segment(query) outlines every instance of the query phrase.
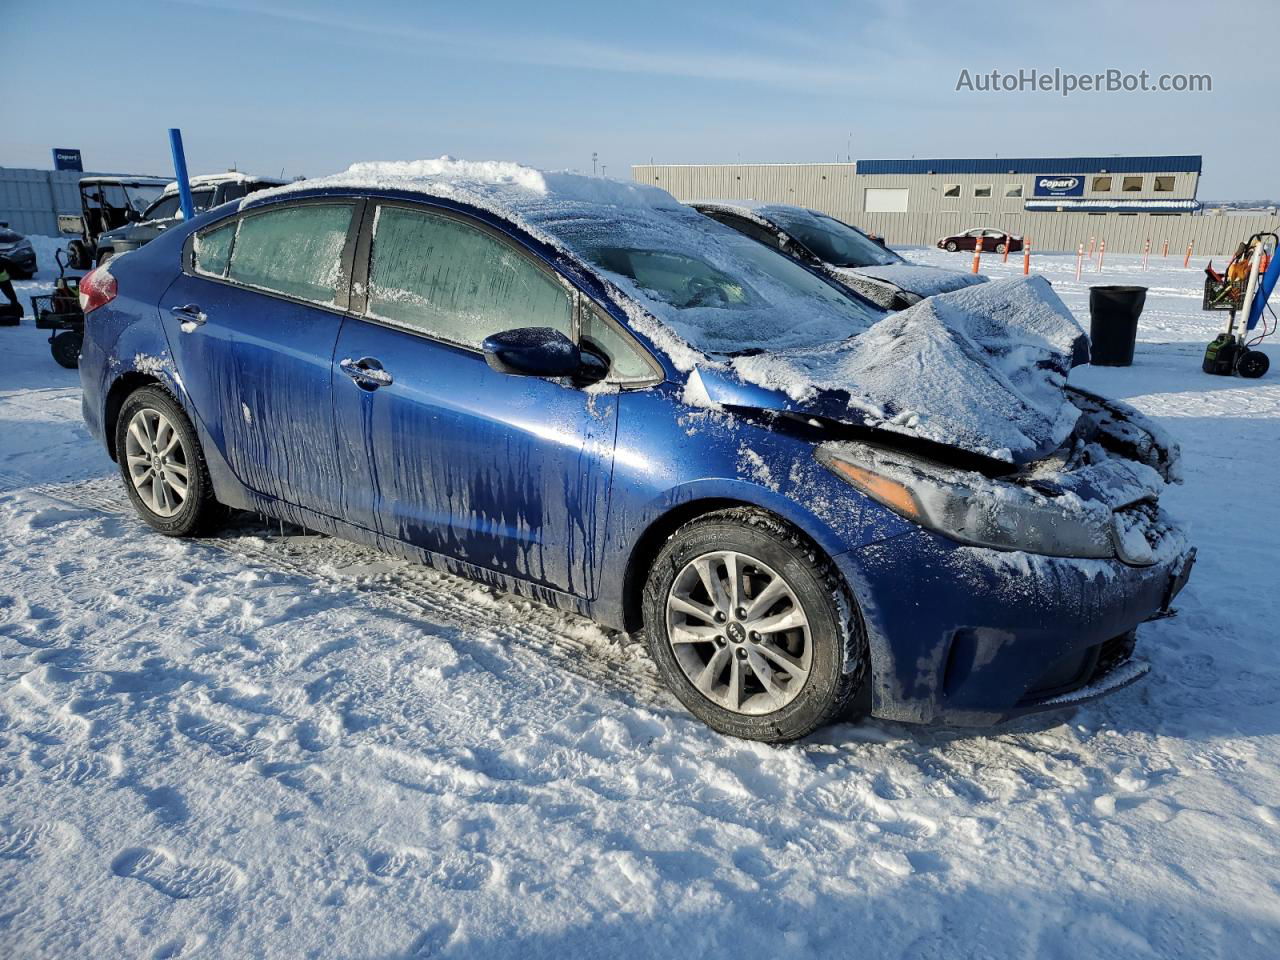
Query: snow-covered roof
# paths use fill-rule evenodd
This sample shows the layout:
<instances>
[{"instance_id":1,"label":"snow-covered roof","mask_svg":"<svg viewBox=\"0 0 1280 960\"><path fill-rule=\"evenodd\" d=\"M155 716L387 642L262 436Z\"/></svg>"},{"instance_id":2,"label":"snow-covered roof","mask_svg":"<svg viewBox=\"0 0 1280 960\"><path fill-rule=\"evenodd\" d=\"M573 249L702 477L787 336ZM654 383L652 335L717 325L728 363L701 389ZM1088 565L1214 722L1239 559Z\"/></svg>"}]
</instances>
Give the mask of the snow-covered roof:
<instances>
[{"instance_id":1,"label":"snow-covered roof","mask_svg":"<svg viewBox=\"0 0 1280 960\"><path fill-rule=\"evenodd\" d=\"M193 187L235 182L254 182L284 185L291 181L278 178L258 176L238 171L230 171L221 173L189 176L189 184ZM165 186L164 193L169 194L178 192L178 185L176 181L171 181Z\"/></svg>"}]
</instances>

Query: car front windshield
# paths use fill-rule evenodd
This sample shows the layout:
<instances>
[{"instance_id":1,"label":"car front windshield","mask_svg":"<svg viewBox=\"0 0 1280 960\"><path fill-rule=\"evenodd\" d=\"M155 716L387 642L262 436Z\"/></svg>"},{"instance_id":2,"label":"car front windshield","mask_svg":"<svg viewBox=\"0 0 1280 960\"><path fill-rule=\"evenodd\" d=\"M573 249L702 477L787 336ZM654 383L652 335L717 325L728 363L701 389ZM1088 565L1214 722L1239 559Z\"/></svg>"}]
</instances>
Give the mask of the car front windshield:
<instances>
[{"instance_id":1,"label":"car front windshield","mask_svg":"<svg viewBox=\"0 0 1280 960\"><path fill-rule=\"evenodd\" d=\"M905 262L902 258L859 231L836 219L802 209L788 210L772 208L767 211L768 218L823 262L838 267L859 267L891 265Z\"/></svg>"},{"instance_id":2,"label":"car front windshield","mask_svg":"<svg viewBox=\"0 0 1280 960\"><path fill-rule=\"evenodd\" d=\"M673 210L649 211L638 217L577 217L546 226L571 249L601 271L693 347L708 354L732 355L837 342L862 332L883 317L873 306L844 292L788 258L688 208L686 212Z\"/></svg>"}]
</instances>

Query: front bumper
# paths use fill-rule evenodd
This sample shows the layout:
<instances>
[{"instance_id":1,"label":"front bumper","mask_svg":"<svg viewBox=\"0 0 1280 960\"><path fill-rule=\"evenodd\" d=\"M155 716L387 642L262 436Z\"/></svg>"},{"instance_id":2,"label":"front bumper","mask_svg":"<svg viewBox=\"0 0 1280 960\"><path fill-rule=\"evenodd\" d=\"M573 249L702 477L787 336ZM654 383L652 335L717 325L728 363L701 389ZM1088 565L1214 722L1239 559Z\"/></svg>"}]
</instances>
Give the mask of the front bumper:
<instances>
[{"instance_id":1,"label":"front bumper","mask_svg":"<svg viewBox=\"0 0 1280 960\"><path fill-rule=\"evenodd\" d=\"M1138 568L1115 560L1077 560L962 546L922 528L836 558L861 605L871 654L873 715L899 721L981 726L1033 713L1063 709L1105 695L1141 678L1147 666L1131 658L1136 627L1165 611L1188 580L1195 550L1186 548L1166 562Z\"/></svg>"}]
</instances>

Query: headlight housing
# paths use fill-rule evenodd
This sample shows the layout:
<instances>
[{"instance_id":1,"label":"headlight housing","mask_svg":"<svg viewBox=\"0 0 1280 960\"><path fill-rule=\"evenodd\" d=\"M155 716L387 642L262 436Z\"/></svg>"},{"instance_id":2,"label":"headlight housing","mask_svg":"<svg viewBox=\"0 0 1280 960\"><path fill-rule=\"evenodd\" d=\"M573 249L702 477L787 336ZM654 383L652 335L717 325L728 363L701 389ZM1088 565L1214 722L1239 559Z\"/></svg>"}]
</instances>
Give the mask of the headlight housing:
<instances>
[{"instance_id":1,"label":"headlight housing","mask_svg":"<svg viewBox=\"0 0 1280 960\"><path fill-rule=\"evenodd\" d=\"M840 442L820 445L815 453L819 460L844 480L899 515L961 543L1054 556L1082 558L1115 558L1112 511L1106 504L1086 501L1069 492L1053 498L1019 485L860 443Z\"/></svg>"}]
</instances>

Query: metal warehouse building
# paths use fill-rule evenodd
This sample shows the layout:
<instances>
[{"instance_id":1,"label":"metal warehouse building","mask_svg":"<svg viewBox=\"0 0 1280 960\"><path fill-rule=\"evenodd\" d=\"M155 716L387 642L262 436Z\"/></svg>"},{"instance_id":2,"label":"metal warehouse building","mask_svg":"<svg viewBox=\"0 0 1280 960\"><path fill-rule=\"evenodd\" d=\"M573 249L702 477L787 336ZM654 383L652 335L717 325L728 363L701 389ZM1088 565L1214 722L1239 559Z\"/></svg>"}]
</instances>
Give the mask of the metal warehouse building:
<instances>
[{"instance_id":1,"label":"metal warehouse building","mask_svg":"<svg viewBox=\"0 0 1280 960\"><path fill-rule=\"evenodd\" d=\"M1241 240L1241 218L1194 216L1202 211L1196 196L1201 168L1200 155L1168 156L873 160L844 163L686 165L656 164L633 166L633 179L662 187L683 201L698 199L741 199L794 204L817 209L885 237L892 244L930 244L942 236L982 225L1029 237L1037 249L1072 250L1090 237L1106 238L1110 250L1139 253L1148 240L1157 248L1167 241L1178 250L1195 237L1197 249L1208 254L1232 247ZM1275 230L1276 218L1257 217L1267 222Z\"/></svg>"}]
</instances>

